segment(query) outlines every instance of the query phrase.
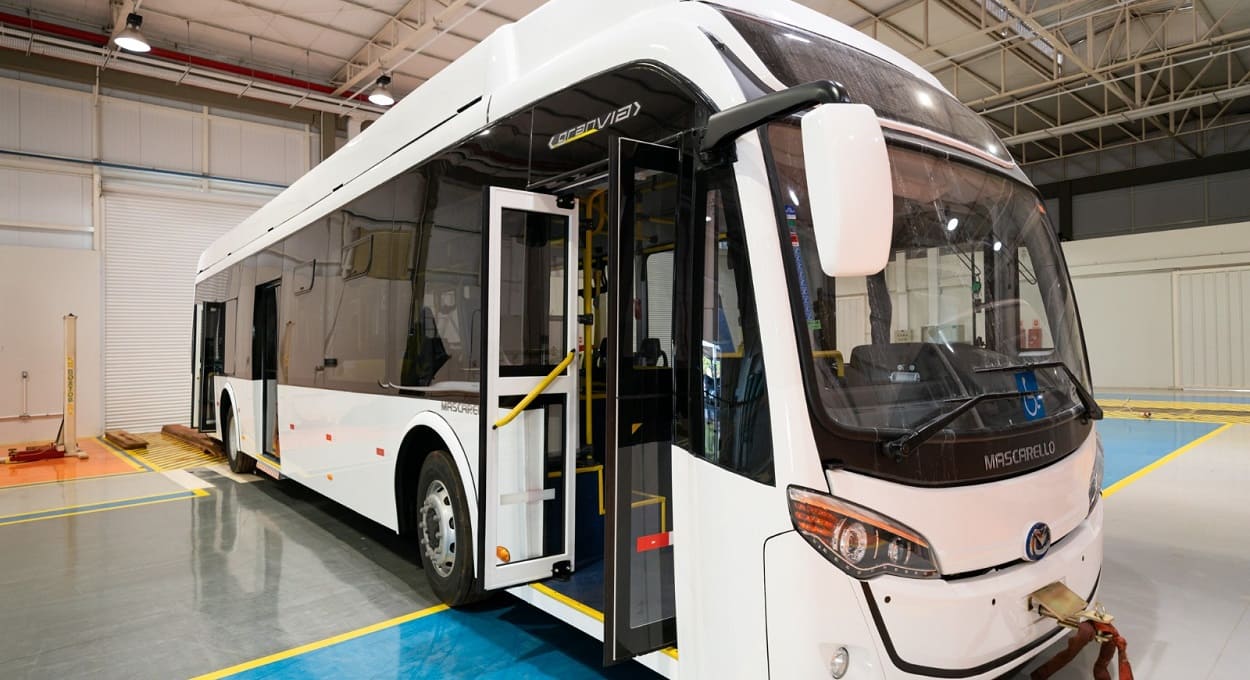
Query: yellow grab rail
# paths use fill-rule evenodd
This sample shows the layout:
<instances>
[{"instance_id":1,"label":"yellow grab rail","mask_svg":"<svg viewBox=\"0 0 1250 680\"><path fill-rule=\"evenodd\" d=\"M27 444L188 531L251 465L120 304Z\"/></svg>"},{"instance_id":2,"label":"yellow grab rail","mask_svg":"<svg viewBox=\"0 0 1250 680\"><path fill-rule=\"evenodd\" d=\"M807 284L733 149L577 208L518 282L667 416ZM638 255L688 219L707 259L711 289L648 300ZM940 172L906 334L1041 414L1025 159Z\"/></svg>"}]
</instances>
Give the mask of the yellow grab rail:
<instances>
[{"instance_id":1,"label":"yellow grab rail","mask_svg":"<svg viewBox=\"0 0 1250 680\"><path fill-rule=\"evenodd\" d=\"M576 355L576 351L570 351L563 361L559 364L541 381L506 415L494 423L491 429L497 429L508 424L553 382L571 363Z\"/></svg>"}]
</instances>

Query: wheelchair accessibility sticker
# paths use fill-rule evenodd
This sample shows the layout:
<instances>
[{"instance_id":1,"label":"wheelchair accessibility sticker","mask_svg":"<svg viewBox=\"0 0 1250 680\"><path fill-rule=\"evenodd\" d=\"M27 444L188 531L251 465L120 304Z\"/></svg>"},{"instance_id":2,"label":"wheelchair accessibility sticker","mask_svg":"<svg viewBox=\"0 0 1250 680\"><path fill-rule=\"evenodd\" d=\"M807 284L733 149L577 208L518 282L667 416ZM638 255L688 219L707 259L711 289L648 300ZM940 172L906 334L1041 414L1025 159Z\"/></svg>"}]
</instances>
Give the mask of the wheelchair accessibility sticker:
<instances>
[{"instance_id":1,"label":"wheelchair accessibility sticker","mask_svg":"<svg viewBox=\"0 0 1250 680\"><path fill-rule=\"evenodd\" d=\"M1020 399L1026 420L1031 421L1041 419L1046 416L1043 394L1028 394L1037 392L1038 386L1036 376L1032 371L1016 373L1014 377L1018 391L1026 394Z\"/></svg>"}]
</instances>

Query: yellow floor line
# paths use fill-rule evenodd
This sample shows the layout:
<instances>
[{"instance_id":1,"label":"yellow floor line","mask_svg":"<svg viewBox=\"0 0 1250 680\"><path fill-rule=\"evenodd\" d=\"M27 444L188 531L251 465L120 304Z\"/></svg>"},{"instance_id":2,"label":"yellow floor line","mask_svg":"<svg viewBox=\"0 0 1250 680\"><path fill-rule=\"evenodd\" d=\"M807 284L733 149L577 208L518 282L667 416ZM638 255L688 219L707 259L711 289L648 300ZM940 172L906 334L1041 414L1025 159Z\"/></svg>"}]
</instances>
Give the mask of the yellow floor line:
<instances>
[{"instance_id":1,"label":"yellow floor line","mask_svg":"<svg viewBox=\"0 0 1250 680\"><path fill-rule=\"evenodd\" d=\"M1103 498L1108 497L1116 493L1128 485L1190 450L1231 428L1233 424L1226 424L1190 442L1112 485L1103 491Z\"/></svg>"},{"instance_id":2,"label":"yellow floor line","mask_svg":"<svg viewBox=\"0 0 1250 680\"><path fill-rule=\"evenodd\" d=\"M209 496L209 492L203 489L187 490L192 495L161 498L178 492L169 492L129 498L113 500L75 506L68 506L40 511L28 512L0 517L0 526L9 526L30 522L84 515L188 499ZM16 520L6 521L5 517L14 517L43 512L55 512L55 514ZM110 504L113 503L125 503L121 505L114 505L75 512L74 508L92 505ZM155 498L155 500L144 501L145 498ZM59 510L65 510L65 512L56 512Z\"/></svg>"},{"instance_id":3,"label":"yellow floor line","mask_svg":"<svg viewBox=\"0 0 1250 680\"><path fill-rule=\"evenodd\" d=\"M119 449L110 442L101 438L102 442L125 457L139 461L156 471L203 467L225 461L222 456L204 451L197 447L159 433L149 433L136 435L148 443L146 448L129 451Z\"/></svg>"},{"instance_id":4,"label":"yellow floor line","mask_svg":"<svg viewBox=\"0 0 1250 680\"><path fill-rule=\"evenodd\" d=\"M137 471L146 472L157 471L151 465L146 465L128 451L117 446L111 442L104 436L100 436L95 439L104 446L112 453L134 467Z\"/></svg>"},{"instance_id":5,"label":"yellow floor line","mask_svg":"<svg viewBox=\"0 0 1250 680\"><path fill-rule=\"evenodd\" d=\"M1105 399L1100 402L1107 417L1120 419L1177 421L1217 423L1237 423L1250 424L1250 404L1241 403L1181 401L1123 398Z\"/></svg>"},{"instance_id":6,"label":"yellow floor line","mask_svg":"<svg viewBox=\"0 0 1250 680\"><path fill-rule=\"evenodd\" d=\"M598 610L559 592L541 583L531 583L530 587L547 596L563 604L600 622L604 621L604 614ZM678 659L678 647L667 647L657 651L659 651L674 659Z\"/></svg>"},{"instance_id":7,"label":"yellow floor line","mask_svg":"<svg viewBox=\"0 0 1250 680\"><path fill-rule=\"evenodd\" d=\"M196 677L191 680L214 680L236 674L352 639L447 610L448 606L443 603L405 615L357 629L332 637L300 646Z\"/></svg>"}]
</instances>

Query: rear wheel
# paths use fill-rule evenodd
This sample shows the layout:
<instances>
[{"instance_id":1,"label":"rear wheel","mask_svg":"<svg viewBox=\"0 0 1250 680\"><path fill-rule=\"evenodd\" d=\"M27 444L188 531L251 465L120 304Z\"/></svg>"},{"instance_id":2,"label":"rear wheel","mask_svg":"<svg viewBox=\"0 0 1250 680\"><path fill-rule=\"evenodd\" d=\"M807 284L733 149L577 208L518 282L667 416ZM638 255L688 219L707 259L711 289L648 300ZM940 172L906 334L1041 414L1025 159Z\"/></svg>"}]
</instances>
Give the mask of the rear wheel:
<instances>
[{"instance_id":1,"label":"rear wheel","mask_svg":"<svg viewBox=\"0 0 1250 680\"><path fill-rule=\"evenodd\" d=\"M222 428L223 444L231 471L241 474L255 472L256 460L239 451L235 443L236 439L234 429L233 414L227 407L222 414ZM223 399L222 403L228 406L227 402Z\"/></svg>"},{"instance_id":2,"label":"rear wheel","mask_svg":"<svg viewBox=\"0 0 1250 680\"><path fill-rule=\"evenodd\" d=\"M450 454L445 451L434 451L424 460L417 488L419 509L417 529L422 563L427 579L436 595L448 605L457 606L481 599L483 595L473 574L472 536L468 520L469 512L460 477Z\"/></svg>"}]
</instances>

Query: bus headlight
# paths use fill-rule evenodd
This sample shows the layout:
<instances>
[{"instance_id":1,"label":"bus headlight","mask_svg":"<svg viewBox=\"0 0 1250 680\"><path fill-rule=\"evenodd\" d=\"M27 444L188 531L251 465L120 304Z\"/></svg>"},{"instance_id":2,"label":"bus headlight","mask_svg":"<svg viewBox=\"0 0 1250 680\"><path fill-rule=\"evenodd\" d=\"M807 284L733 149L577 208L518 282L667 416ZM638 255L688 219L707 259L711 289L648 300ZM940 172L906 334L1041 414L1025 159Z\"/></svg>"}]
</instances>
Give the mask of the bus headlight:
<instances>
[{"instance_id":1,"label":"bus headlight","mask_svg":"<svg viewBox=\"0 0 1250 680\"><path fill-rule=\"evenodd\" d=\"M1089 482L1088 493L1089 504L1087 512L1091 512L1098 499L1102 493L1102 488L1104 477L1104 448L1102 443L1100 434L1095 431L1096 451L1095 459Z\"/></svg>"},{"instance_id":2,"label":"bus headlight","mask_svg":"<svg viewBox=\"0 0 1250 680\"><path fill-rule=\"evenodd\" d=\"M857 505L812 490L791 486L788 490L790 512L796 530L820 553L851 576L862 579L885 573L912 578L937 578L940 574L935 557L927 541L916 532L896 521Z\"/></svg>"}]
</instances>

